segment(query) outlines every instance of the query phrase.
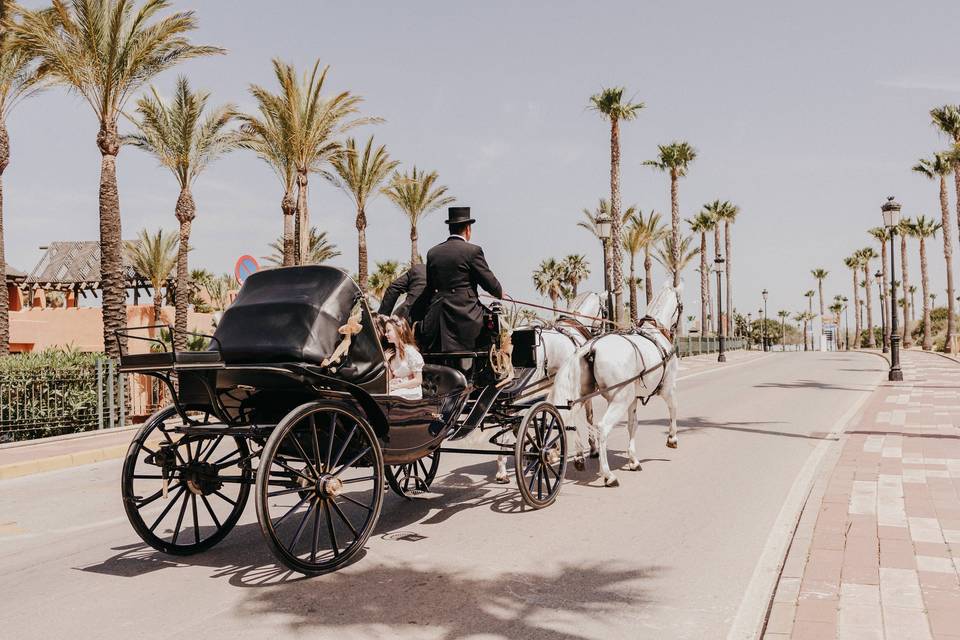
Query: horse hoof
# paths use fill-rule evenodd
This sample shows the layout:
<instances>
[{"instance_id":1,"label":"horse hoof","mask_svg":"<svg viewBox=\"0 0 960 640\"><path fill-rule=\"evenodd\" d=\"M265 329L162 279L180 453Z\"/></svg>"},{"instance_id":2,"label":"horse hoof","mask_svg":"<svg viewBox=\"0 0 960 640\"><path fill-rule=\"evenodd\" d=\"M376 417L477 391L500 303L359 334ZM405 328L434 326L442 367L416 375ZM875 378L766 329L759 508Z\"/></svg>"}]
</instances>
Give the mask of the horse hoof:
<instances>
[{"instance_id":1,"label":"horse hoof","mask_svg":"<svg viewBox=\"0 0 960 640\"><path fill-rule=\"evenodd\" d=\"M609 478L605 478L604 483L605 487L619 487L619 481L616 477L612 476Z\"/></svg>"},{"instance_id":2,"label":"horse hoof","mask_svg":"<svg viewBox=\"0 0 960 640\"><path fill-rule=\"evenodd\" d=\"M495 479L496 483L501 484L505 484L509 483L509 479L507 475L505 474L499 474L498 472Z\"/></svg>"},{"instance_id":3,"label":"horse hoof","mask_svg":"<svg viewBox=\"0 0 960 640\"><path fill-rule=\"evenodd\" d=\"M573 462L574 466L577 471L585 471L585 462L582 456L575 457Z\"/></svg>"},{"instance_id":4,"label":"horse hoof","mask_svg":"<svg viewBox=\"0 0 960 640\"><path fill-rule=\"evenodd\" d=\"M676 438L668 438L666 444L667 447L673 449L677 449L678 447L678 442Z\"/></svg>"},{"instance_id":5,"label":"horse hoof","mask_svg":"<svg viewBox=\"0 0 960 640\"><path fill-rule=\"evenodd\" d=\"M595 459L599 458L599 450L591 450L589 456L590 458Z\"/></svg>"},{"instance_id":6,"label":"horse hoof","mask_svg":"<svg viewBox=\"0 0 960 640\"><path fill-rule=\"evenodd\" d=\"M628 471L638 471L643 470L639 462L635 463L630 463L626 464L623 468Z\"/></svg>"}]
</instances>

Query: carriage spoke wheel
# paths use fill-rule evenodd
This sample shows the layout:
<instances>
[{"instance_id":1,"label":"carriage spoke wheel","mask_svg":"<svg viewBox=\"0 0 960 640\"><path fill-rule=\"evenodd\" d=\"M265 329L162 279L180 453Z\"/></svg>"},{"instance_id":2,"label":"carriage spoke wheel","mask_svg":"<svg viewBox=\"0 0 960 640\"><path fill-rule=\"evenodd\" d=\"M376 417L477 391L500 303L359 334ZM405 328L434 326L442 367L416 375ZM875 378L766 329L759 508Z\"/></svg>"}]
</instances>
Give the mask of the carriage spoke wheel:
<instances>
[{"instance_id":1,"label":"carriage spoke wheel","mask_svg":"<svg viewBox=\"0 0 960 640\"><path fill-rule=\"evenodd\" d=\"M263 449L256 482L256 506L260 527L274 555L289 568L308 575L333 571L350 561L364 546L378 519L382 503L384 472L381 449L374 430L363 416L342 405L328 402L314 402L300 406L285 417L274 429Z\"/></svg>"},{"instance_id":2,"label":"carriage spoke wheel","mask_svg":"<svg viewBox=\"0 0 960 640\"><path fill-rule=\"evenodd\" d=\"M548 506L554 502L562 486L567 460L567 441L562 419L557 409L551 403L543 402L531 408L524 417L518 429L515 447L515 465L518 487L526 504L536 509Z\"/></svg>"},{"instance_id":3,"label":"carriage spoke wheel","mask_svg":"<svg viewBox=\"0 0 960 640\"><path fill-rule=\"evenodd\" d=\"M157 412L144 423L132 442L125 457L122 474L122 494L125 511L132 526L145 542L159 551L179 555L186 555L206 550L221 540L235 525L243 512L253 480L247 444L243 438L221 434L185 435L177 431L182 420L172 405ZM209 424L209 415L201 421Z\"/></svg>"},{"instance_id":4,"label":"carriage spoke wheel","mask_svg":"<svg viewBox=\"0 0 960 640\"><path fill-rule=\"evenodd\" d=\"M389 465L386 469L386 479L391 489L397 494L407 499L411 499L428 491L436 476L439 465L440 451L436 450L425 456L412 462L400 465Z\"/></svg>"}]
</instances>

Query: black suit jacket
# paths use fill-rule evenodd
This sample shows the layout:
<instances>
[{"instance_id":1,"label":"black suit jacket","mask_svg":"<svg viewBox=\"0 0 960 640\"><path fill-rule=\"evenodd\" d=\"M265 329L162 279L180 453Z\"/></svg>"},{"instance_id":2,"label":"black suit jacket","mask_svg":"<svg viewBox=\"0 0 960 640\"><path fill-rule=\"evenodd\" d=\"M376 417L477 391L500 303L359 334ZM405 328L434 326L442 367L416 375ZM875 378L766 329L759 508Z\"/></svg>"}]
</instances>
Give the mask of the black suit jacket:
<instances>
[{"instance_id":1,"label":"black suit jacket","mask_svg":"<svg viewBox=\"0 0 960 640\"><path fill-rule=\"evenodd\" d=\"M421 327L422 335L432 351L448 351L473 350L482 329L485 309L479 300L478 287L496 298L501 298L503 294L501 285L488 266L482 248L455 236L429 250L427 257L427 294L432 296Z\"/></svg>"},{"instance_id":2,"label":"black suit jacket","mask_svg":"<svg viewBox=\"0 0 960 640\"><path fill-rule=\"evenodd\" d=\"M413 266L395 280L387 289L381 302L378 313L385 315L395 315L410 320L412 307L424 292L427 285L427 273L425 265L419 264ZM407 294L401 305L396 306L397 301L401 294Z\"/></svg>"}]
</instances>

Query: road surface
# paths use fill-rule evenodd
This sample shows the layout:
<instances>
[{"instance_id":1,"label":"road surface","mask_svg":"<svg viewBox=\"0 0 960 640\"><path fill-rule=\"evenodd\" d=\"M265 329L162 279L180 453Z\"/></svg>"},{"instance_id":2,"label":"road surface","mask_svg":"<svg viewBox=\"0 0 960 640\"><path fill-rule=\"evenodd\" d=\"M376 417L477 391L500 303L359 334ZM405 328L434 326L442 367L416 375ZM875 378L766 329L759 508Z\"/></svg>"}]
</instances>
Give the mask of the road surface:
<instances>
[{"instance_id":1,"label":"road surface","mask_svg":"<svg viewBox=\"0 0 960 640\"><path fill-rule=\"evenodd\" d=\"M382 638L441 639L725 638L782 506L809 454L842 416L875 387L886 364L873 354L777 353L718 369L686 367L681 369L679 450L665 449L666 407L657 399L641 412L639 454L644 461L642 472L617 471L621 487L603 488L594 459L583 473L568 467L567 482L556 504L537 512L524 511L514 485L493 485L494 461L463 455L445 455L436 484L437 498L407 502L389 493L377 530L359 561L335 574L309 579L280 570L262 540L251 500L240 524L220 545L203 554L184 558L164 556L143 545L126 521L119 498L119 460L0 482L0 634L6 638L335 638L339 640ZM624 465L625 430L618 427L612 440L611 466Z\"/></svg>"}]
</instances>

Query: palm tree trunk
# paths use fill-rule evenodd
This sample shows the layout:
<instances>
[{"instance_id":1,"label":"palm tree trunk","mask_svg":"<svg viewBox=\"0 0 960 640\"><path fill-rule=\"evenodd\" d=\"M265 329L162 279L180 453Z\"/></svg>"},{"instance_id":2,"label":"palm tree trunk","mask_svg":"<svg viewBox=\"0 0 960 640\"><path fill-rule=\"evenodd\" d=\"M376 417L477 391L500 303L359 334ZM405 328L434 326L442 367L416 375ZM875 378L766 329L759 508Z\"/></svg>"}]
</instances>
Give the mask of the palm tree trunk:
<instances>
[{"instance_id":1,"label":"palm tree trunk","mask_svg":"<svg viewBox=\"0 0 960 640\"><path fill-rule=\"evenodd\" d=\"M865 284L865 291L866 313L868 335L867 340L867 348L875 348L876 344L873 327L872 299L871 290L871 280L869 270L869 262L864 264Z\"/></svg>"},{"instance_id":2,"label":"palm tree trunk","mask_svg":"<svg viewBox=\"0 0 960 640\"><path fill-rule=\"evenodd\" d=\"M652 258L650 254L649 245L644 248L644 257L645 287L646 304L649 305L653 297L652 265Z\"/></svg>"},{"instance_id":3,"label":"palm tree trunk","mask_svg":"<svg viewBox=\"0 0 960 640\"><path fill-rule=\"evenodd\" d=\"M120 146L115 124L103 123L97 137L97 145L102 155L99 194L99 220L100 232L103 338L106 355L110 358L117 359L126 347L126 337L121 335L118 344L116 331L126 328L126 293L122 265L122 239L120 207L116 173L116 159Z\"/></svg>"},{"instance_id":4,"label":"palm tree trunk","mask_svg":"<svg viewBox=\"0 0 960 640\"><path fill-rule=\"evenodd\" d=\"M554 320L557 316L557 302L559 297L554 289L551 289L550 295L552 311Z\"/></svg>"},{"instance_id":5,"label":"palm tree trunk","mask_svg":"<svg viewBox=\"0 0 960 640\"><path fill-rule=\"evenodd\" d=\"M610 204L612 223L611 233L612 255L612 278L615 303L615 320L619 321L622 314L622 251L620 201L620 157L619 120L611 117L611 136L610 140L611 152L610 184L611 188L611 200Z\"/></svg>"},{"instance_id":6,"label":"palm tree trunk","mask_svg":"<svg viewBox=\"0 0 960 640\"><path fill-rule=\"evenodd\" d=\"M7 130L4 122L0 119L0 356L8 355L10 338L9 331L9 299L6 281L6 267L4 245L3 210L3 197L2 178L5 170L9 163L9 140Z\"/></svg>"},{"instance_id":7,"label":"palm tree trunk","mask_svg":"<svg viewBox=\"0 0 960 640\"><path fill-rule=\"evenodd\" d=\"M358 234L358 283L361 290L365 292L368 286L368 256L367 243L365 231L367 224L364 208L357 208L356 226Z\"/></svg>"},{"instance_id":8,"label":"palm tree trunk","mask_svg":"<svg viewBox=\"0 0 960 640\"><path fill-rule=\"evenodd\" d=\"M297 183L298 185L298 194L297 205L299 229L298 233L296 251L296 264L304 264L307 259L309 250L309 236L310 224L308 206L308 179L306 171L298 173Z\"/></svg>"},{"instance_id":9,"label":"palm tree trunk","mask_svg":"<svg viewBox=\"0 0 960 640\"><path fill-rule=\"evenodd\" d=\"M281 202L281 207L283 214L283 266L292 266L296 264L297 258L296 243L297 245L297 206L291 190L285 193Z\"/></svg>"},{"instance_id":10,"label":"palm tree trunk","mask_svg":"<svg viewBox=\"0 0 960 640\"><path fill-rule=\"evenodd\" d=\"M159 325L163 323L162 316L162 311L163 297L161 291L161 287L154 285L153 306L153 324Z\"/></svg>"},{"instance_id":11,"label":"palm tree trunk","mask_svg":"<svg viewBox=\"0 0 960 640\"><path fill-rule=\"evenodd\" d=\"M177 264L175 311L175 315L173 343L176 349L183 350L187 349L188 311L189 272L188 263L189 241L192 223L195 216L196 206L188 185L181 190L176 207L176 217L179 223L179 238Z\"/></svg>"},{"instance_id":12,"label":"palm tree trunk","mask_svg":"<svg viewBox=\"0 0 960 640\"><path fill-rule=\"evenodd\" d=\"M411 225L410 233L411 251L411 266L420 264L420 259L418 249L418 231L416 225Z\"/></svg>"},{"instance_id":13,"label":"palm tree trunk","mask_svg":"<svg viewBox=\"0 0 960 640\"><path fill-rule=\"evenodd\" d=\"M724 223L725 258L726 260L724 277L726 289L726 299L727 319L724 327L726 336L730 335L730 319L733 315L731 280L731 224L728 219Z\"/></svg>"},{"instance_id":14,"label":"palm tree trunk","mask_svg":"<svg viewBox=\"0 0 960 640\"><path fill-rule=\"evenodd\" d=\"M886 242L881 242L881 269L882 287L883 295L880 299L881 309L881 318L885 321L881 323L884 327L883 346L889 348L890 340L891 325L889 311L890 307L887 298L889 298L889 278L887 262L888 254L887 246Z\"/></svg>"},{"instance_id":15,"label":"palm tree trunk","mask_svg":"<svg viewBox=\"0 0 960 640\"><path fill-rule=\"evenodd\" d=\"M706 335L708 331L708 318L709 300L708 282L709 274L707 269L706 242L706 232L701 230L700 272L701 311L701 320L700 335Z\"/></svg>"},{"instance_id":16,"label":"palm tree trunk","mask_svg":"<svg viewBox=\"0 0 960 640\"><path fill-rule=\"evenodd\" d=\"M670 192L671 194L671 214L672 236L672 260L674 265L679 265L680 261L680 244L681 240L680 229L680 216L678 198L678 177L675 170L671 170L670 176L671 182ZM679 270L673 272L673 278L672 283L674 287L679 286L680 278Z\"/></svg>"},{"instance_id":17,"label":"palm tree trunk","mask_svg":"<svg viewBox=\"0 0 960 640\"><path fill-rule=\"evenodd\" d=\"M952 264L953 250L946 180L944 176L940 176L940 201L942 213L942 229L944 244L944 258L946 266L947 300L947 308L948 312L946 334L943 351L949 352L955 330L954 307L955 302ZM958 215L960 215L960 205L958 205ZM960 182L956 182L959 190ZM955 172L955 181L958 176Z\"/></svg>"},{"instance_id":18,"label":"palm tree trunk","mask_svg":"<svg viewBox=\"0 0 960 640\"><path fill-rule=\"evenodd\" d=\"M635 276L635 264L636 254L631 252L630 259L629 285L630 315L632 326L636 326L639 319L637 309L638 301L636 277Z\"/></svg>"},{"instance_id":19,"label":"palm tree trunk","mask_svg":"<svg viewBox=\"0 0 960 640\"><path fill-rule=\"evenodd\" d=\"M925 238L921 236L919 239L920 249L921 275L921 281L923 300L923 335L922 348L928 351L932 349L932 343L930 309L930 300L928 290L928 266L925 245Z\"/></svg>"},{"instance_id":20,"label":"palm tree trunk","mask_svg":"<svg viewBox=\"0 0 960 640\"><path fill-rule=\"evenodd\" d=\"M854 348L860 348L861 344L861 330L860 307L858 280L858 272L857 268L852 268L853 286L855 325Z\"/></svg>"},{"instance_id":21,"label":"palm tree trunk","mask_svg":"<svg viewBox=\"0 0 960 640\"><path fill-rule=\"evenodd\" d=\"M909 291L909 280L907 250L907 236L901 232L901 251L902 287L904 304L903 307L903 340L902 344L904 348L908 348L912 346L912 340L909 327L909 323L911 316L911 311Z\"/></svg>"}]
</instances>

